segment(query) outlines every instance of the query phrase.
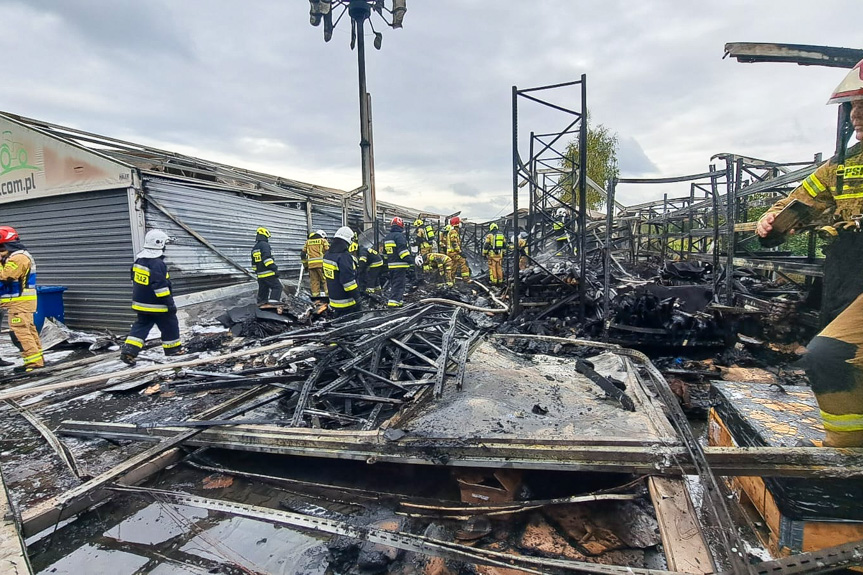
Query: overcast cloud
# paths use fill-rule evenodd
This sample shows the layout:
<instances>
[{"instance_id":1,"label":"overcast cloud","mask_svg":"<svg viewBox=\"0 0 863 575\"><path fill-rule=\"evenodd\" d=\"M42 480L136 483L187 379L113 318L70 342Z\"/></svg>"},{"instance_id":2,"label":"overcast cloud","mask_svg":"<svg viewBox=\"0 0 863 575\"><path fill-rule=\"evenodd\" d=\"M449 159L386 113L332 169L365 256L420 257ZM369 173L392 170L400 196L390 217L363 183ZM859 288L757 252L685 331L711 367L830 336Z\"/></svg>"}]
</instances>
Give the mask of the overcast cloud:
<instances>
[{"instance_id":1,"label":"overcast cloud","mask_svg":"<svg viewBox=\"0 0 863 575\"><path fill-rule=\"evenodd\" d=\"M390 30L375 17L375 26L385 34L382 51L367 45L368 86L373 102L377 189L380 199L446 213L458 210L479 220L509 211L511 200L511 86L525 88L575 80L586 73L591 122L603 124L620 137L619 160L623 177L674 176L705 171L713 154L727 152L786 162L810 160L816 152L832 153L837 110L824 104L845 70L784 64L743 64L722 57L725 42L778 42L862 48L860 31L863 3L856 0L665 1L641 2L624 1L408 0L404 30ZM147 0L0 0L0 53L4 54L0 110L348 191L360 185L358 100L356 54L350 50L350 22L340 22L330 43L309 22L306 0ZM525 108L518 127L522 133L562 130L566 122ZM624 204L660 197L668 188L629 185L618 190ZM569 106L581 105L574 91Z\"/></svg>"}]
</instances>

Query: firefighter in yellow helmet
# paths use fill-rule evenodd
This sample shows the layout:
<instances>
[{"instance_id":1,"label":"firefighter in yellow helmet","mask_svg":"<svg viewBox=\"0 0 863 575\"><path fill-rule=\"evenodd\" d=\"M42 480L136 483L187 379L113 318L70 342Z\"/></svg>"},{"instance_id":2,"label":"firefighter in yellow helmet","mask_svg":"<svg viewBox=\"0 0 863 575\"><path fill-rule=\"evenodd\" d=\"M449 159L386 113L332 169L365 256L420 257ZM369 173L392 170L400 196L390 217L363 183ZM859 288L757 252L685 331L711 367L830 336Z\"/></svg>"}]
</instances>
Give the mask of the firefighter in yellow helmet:
<instances>
[{"instance_id":1,"label":"firefighter in yellow helmet","mask_svg":"<svg viewBox=\"0 0 863 575\"><path fill-rule=\"evenodd\" d=\"M268 229L260 226L256 231L256 241L251 252L251 260L258 284L257 302L258 306L273 306L279 303L281 296L282 286L278 278L278 268L273 257L269 241L271 235Z\"/></svg>"},{"instance_id":2,"label":"firefighter in yellow helmet","mask_svg":"<svg viewBox=\"0 0 863 575\"><path fill-rule=\"evenodd\" d=\"M452 259L447 255L434 252L426 256L416 256L415 263L417 267L427 268L436 272L440 279L444 281L448 287L454 286L454 276ZM441 286L444 284L439 282L438 285Z\"/></svg>"},{"instance_id":3,"label":"firefighter in yellow helmet","mask_svg":"<svg viewBox=\"0 0 863 575\"><path fill-rule=\"evenodd\" d=\"M500 231L497 223L493 222L489 225L489 233L486 235L483 246L482 253L487 259L489 271L489 282L493 285L502 285L504 282L503 261L504 253L506 249L506 239L503 233Z\"/></svg>"},{"instance_id":4,"label":"firefighter in yellow helmet","mask_svg":"<svg viewBox=\"0 0 863 575\"><path fill-rule=\"evenodd\" d=\"M328 297L327 284L324 277L323 264L324 254L329 250L330 246L327 240L327 233L323 230L317 230L309 235L301 251L301 261L309 276L311 299L320 298Z\"/></svg>"},{"instance_id":5,"label":"firefighter in yellow helmet","mask_svg":"<svg viewBox=\"0 0 863 575\"><path fill-rule=\"evenodd\" d=\"M446 255L452 259L455 273L464 278L470 277L470 271L465 258L462 254L461 238L459 230L460 226L460 217L454 217L449 220L451 228L447 234L447 250Z\"/></svg>"},{"instance_id":6,"label":"firefighter in yellow helmet","mask_svg":"<svg viewBox=\"0 0 863 575\"><path fill-rule=\"evenodd\" d=\"M13 342L20 351L24 364L14 370L27 372L44 366L42 344L35 326L33 316L37 308L36 275L36 265L33 258L21 242L16 230L7 226L0 226L0 308L8 312L8 324Z\"/></svg>"},{"instance_id":7,"label":"firefighter in yellow helmet","mask_svg":"<svg viewBox=\"0 0 863 575\"><path fill-rule=\"evenodd\" d=\"M424 258L435 250L434 244L435 242L433 230L431 235L428 234L428 230L423 220L419 218L414 221L415 234L414 237L414 244L417 248L418 253ZM429 267L425 264L421 269L425 272L429 272Z\"/></svg>"},{"instance_id":8,"label":"firefighter in yellow helmet","mask_svg":"<svg viewBox=\"0 0 863 575\"><path fill-rule=\"evenodd\" d=\"M808 351L803 360L811 385L819 405L826 434L824 445L834 447L863 447L863 294L863 274L855 264L863 261L863 235L860 231L860 215L863 210L863 122L863 69L861 60L851 71L832 95L828 103L837 103L843 107L839 130L841 143L838 155L821 165L784 199L773 205L758 222L756 232L762 239L788 232L773 228L778 214L795 199L809 209L797 217L796 227L814 221L827 223L828 227L836 236L825 252L822 330L807 346ZM858 142L846 151L846 143L852 129Z\"/></svg>"}]
</instances>

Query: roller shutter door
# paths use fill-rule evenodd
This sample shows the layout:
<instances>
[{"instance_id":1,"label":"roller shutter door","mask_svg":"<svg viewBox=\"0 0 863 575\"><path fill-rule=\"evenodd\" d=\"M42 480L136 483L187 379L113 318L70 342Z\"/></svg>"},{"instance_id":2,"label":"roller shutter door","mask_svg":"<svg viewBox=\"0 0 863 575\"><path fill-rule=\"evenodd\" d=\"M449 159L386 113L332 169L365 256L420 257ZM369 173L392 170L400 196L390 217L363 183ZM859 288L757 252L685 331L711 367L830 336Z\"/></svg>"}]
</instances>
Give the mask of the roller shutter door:
<instances>
[{"instance_id":1,"label":"roller shutter door","mask_svg":"<svg viewBox=\"0 0 863 575\"><path fill-rule=\"evenodd\" d=\"M64 294L65 320L70 327L78 329L108 329L119 334L126 332L135 314L130 310L131 290L129 271L134 256L133 252L127 190L121 189L64 195L4 204L0 210L2 224L14 226L37 263L37 281L39 285L60 285L69 287Z\"/></svg>"}]
</instances>

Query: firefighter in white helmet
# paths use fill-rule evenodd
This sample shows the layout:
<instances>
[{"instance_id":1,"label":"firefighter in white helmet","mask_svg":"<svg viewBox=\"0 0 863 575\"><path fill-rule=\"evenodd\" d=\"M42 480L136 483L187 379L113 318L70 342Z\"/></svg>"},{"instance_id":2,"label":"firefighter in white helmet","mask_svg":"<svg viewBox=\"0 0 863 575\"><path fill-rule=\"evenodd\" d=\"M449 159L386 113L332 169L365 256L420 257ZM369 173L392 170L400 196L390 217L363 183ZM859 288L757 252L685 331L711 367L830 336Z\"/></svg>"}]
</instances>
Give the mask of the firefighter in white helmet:
<instances>
[{"instance_id":1,"label":"firefighter in white helmet","mask_svg":"<svg viewBox=\"0 0 863 575\"><path fill-rule=\"evenodd\" d=\"M323 257L323 274L326 280L329 296L329 306L334 313L339 316L354 312L359 310L358 293L359 295L355 260L349 249L354 237L353 231L346 225L337 230L328 251Z\"/></svg>"},{"instance_id":2,"label":"firefighter in white helmet","mask_svg":"<svg viewBox=\"0 0 863 575\"><path fill-rule=\"evenodd\" d=\"M171 239L163 230L155 229L147 232L142 250L136 255L136 259L131 269L131 279L133 284L132 307L137 313L137 318L121 348L120 360L130 365L135 365L137 355L143 347L146 337L155 324L160 330L163 350L166 356L183 354L176 306L167 267L164 261L164 251Z\"/></svg>"},{"instance_id":3,"label":"firefighter in white helmet","mask_svg":"<svg viewBox=\"0 0 863 575\"><path fill-rule=\"evenodd\" d=\"M555 241L556 247L555 255L565 255L567 252L567 248L570 241L570 237L567 228L567 212L565 208L561 207L556 210L554 221L552 226L553 230L553 236Z\"/></svg>"},{"instance_id":4,"label":"firefighter in white helmet","mask_svg":"<svg viewBox=\"0 0 863 575\"><path fill-rule=\"evenodd\" d=\"M784 199L773 205L758 222L756 232L762 238L777 232L773 225L777 214L792 201L796 200L809 207L809 215L799 218L799 225L815 221L824 221L836 236L827 250L824 272L822 331L807 345L808 351L803 360L813 390L819 405L826 434L824 445L835 447L863 447L863 294L863 275L853 262L863 261L863 235L860 231L860 215L863 211L863 116L863 60L850 71L833 93L828 103L839 103L843 108L839 127L841 144L837 156L821 165ZM852 128L858 141L852 148L845 149Z\"/></svg>"}]
</instances>

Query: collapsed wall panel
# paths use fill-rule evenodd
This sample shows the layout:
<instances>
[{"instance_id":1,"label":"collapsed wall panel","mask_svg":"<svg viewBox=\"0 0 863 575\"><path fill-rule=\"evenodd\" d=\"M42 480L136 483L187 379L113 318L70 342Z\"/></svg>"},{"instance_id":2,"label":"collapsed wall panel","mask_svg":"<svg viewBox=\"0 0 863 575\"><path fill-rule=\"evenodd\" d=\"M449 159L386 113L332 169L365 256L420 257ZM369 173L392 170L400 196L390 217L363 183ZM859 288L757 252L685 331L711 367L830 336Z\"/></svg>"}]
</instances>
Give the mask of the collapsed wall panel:
<instances>
[{"instance_id":1,"label":"collapsed wall panel","mask_svg":"<svg viewBox=\"0 0 863 575\"><path fill-rule=\"evenodd\" d=\"M177 294L217 288L253 280L241 270L250 270L250 253L255 241L256 228L264 226L272 233L270 243L282 277L297 277L300 265L300 251L307 236L306 211L263 202L234 192L189 185L156 178L144 178L145 198L151 198L168 212L169 216L149 202L144 203L147 229L162 228L177 241L168 247L167 260L172 281ZM178 221L204 238L212 247L206 246L180 225Z\"/></svg>"}]
</instances>

